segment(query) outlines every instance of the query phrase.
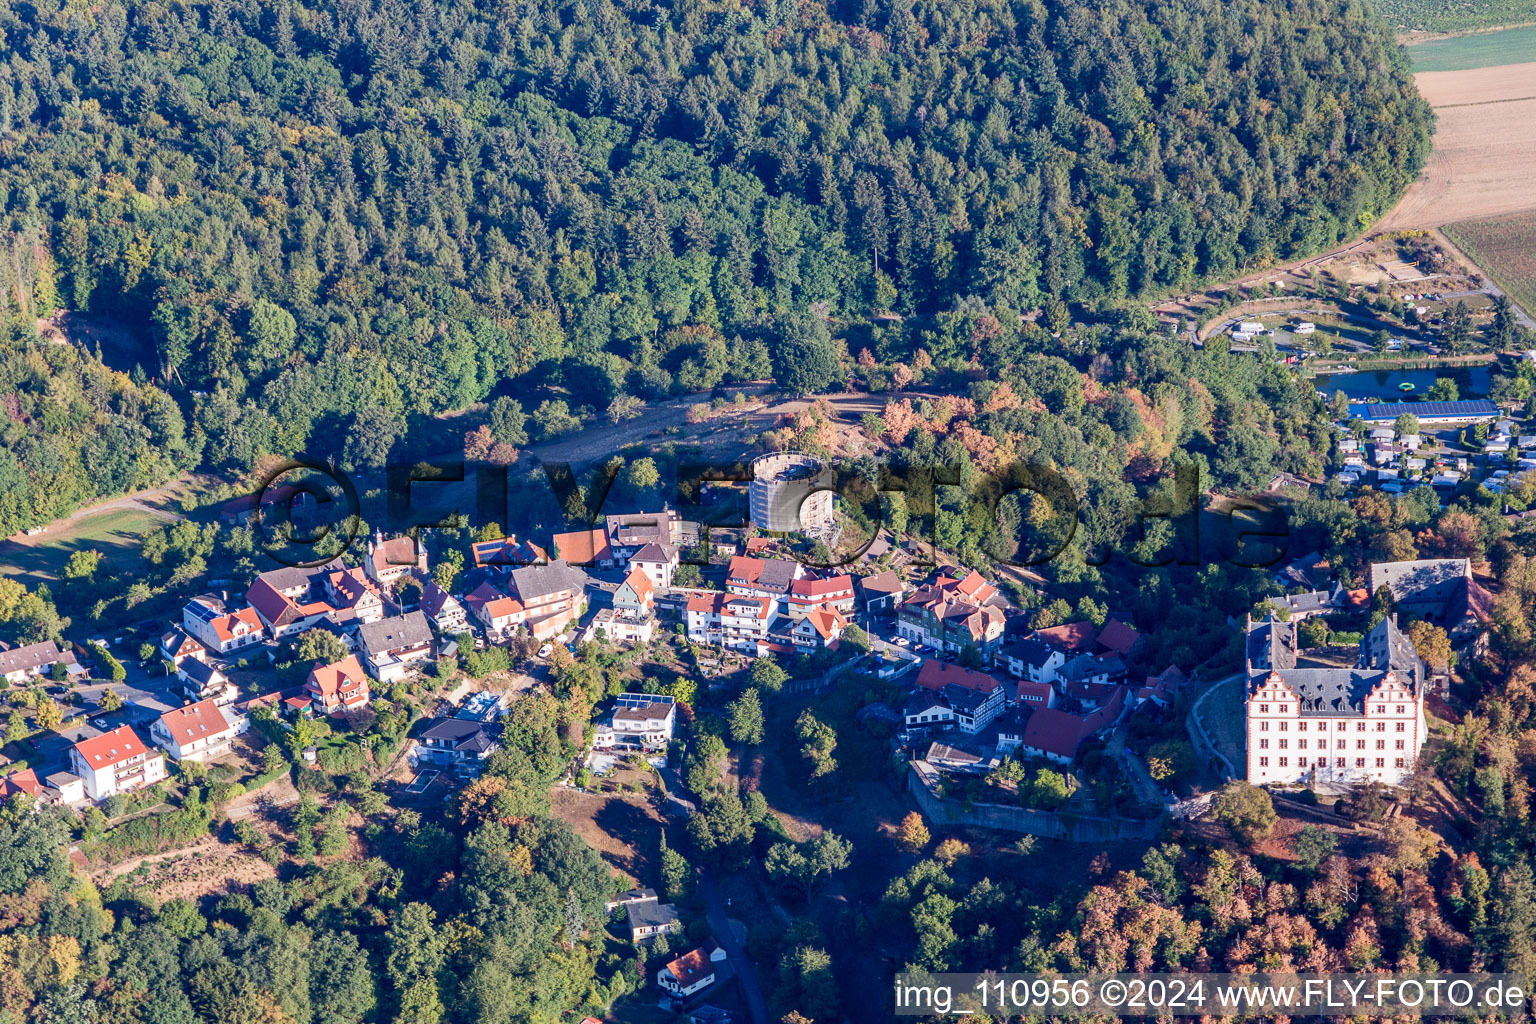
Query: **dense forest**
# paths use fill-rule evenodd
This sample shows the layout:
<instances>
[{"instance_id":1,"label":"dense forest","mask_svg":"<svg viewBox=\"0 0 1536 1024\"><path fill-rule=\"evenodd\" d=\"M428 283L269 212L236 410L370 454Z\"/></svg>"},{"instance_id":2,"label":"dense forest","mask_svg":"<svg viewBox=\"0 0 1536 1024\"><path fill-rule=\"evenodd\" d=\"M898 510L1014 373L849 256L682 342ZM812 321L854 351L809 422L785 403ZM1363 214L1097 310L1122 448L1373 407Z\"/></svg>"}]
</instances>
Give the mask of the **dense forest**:
<instances>
[{"instance_id":1,"label":"dense forest","mask_svg":"<svg viewBox=\"0 0 1536 1024\"><path fill-rule=\"evenodd\" d=\"M298 450L339 427L465 407L503 388L565 387L576 410L764 375L795 350L783 317L794 310L857 318L888 310L917 321L967 300L1015 314L1056 299L1090 306L1180 288L1264 261L1317 250L1370 224L1414 177L1427 151L1430 114L1413 89L1402 53L1367 4L989 2L735 5L577 2L173 5L137 1L107 6L8 5L0 13L0 195L5 196L4 309L22 321L59 307L109 318L146 336L141 370L180 393L207 392L186 409L214 467L243 470L261 452Z\"/></svg>"}]
</instances>

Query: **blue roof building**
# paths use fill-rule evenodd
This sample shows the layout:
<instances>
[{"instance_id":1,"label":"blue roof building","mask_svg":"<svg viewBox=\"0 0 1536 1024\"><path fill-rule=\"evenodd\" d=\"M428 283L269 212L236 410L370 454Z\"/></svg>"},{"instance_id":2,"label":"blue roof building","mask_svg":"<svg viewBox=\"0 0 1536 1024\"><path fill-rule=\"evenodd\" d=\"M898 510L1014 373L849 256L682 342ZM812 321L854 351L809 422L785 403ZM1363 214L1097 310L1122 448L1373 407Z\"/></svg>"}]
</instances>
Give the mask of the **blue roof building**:
<instances>
[{"instance_id":1,"label":"blue roof building","mask_svg":"<svg viewBox=\"0 0 1536 1024\"><path fill-rule=\"evenodd\" d=\"M1392 422L1405 413L1417 417L1421 424L1443 424L1476 422L1496 420L1501 414L1499 408L1490 400L1451 401L1434 401L1349 404L1348 411L1351 418L1359 418L1367 422Z\"/></svg>"}]
</instances>

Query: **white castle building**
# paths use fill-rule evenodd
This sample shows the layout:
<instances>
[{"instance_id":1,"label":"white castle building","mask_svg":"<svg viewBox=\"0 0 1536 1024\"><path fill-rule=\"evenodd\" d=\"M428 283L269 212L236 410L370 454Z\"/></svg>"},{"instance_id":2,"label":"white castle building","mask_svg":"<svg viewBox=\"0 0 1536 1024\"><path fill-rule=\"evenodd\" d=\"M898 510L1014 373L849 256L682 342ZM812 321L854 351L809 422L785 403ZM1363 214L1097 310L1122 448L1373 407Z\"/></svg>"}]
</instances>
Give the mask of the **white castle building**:
<instances>
[{"instance_id":1,"label":"white castle building","mask_svg":"<svg viewBox=\"0 0 1536 1024\"><path fill-rule=\"evenodd\" d=\"M1411 772L1426 737L1424 699L1428 683L1426 668L1390 615L1362 638L1358 662L1352 667L1299 664L1296 623L1271 619L1247 625L1246 778L1252 784L1300 784L1335 789L1375 781L1398 786Z\"/></svg>"}]
</instances>

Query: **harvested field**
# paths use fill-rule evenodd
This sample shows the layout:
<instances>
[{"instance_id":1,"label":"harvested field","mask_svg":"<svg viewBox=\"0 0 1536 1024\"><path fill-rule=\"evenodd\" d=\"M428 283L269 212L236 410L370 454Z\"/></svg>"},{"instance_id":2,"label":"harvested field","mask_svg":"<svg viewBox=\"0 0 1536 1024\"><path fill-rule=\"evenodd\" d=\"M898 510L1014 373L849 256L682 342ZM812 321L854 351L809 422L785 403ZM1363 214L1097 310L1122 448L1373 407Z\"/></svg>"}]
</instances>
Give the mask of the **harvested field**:
<instances>
[{"instance_id":1,"label":"harvested field","mask_svg":"<svg viewBox=\"0 0 1536 1024\"><path fill-rule=\"evenodd\" d=\"M1524 213L1498 218L1467 221L1445 225L1445 234L1460 248L1516 302L1528 311L1536 311L1536 209Z\"/></svg>"},{"instance_id":2,"label":"harvested field","mask_svg":"<svg viewBox=\"0 0 1536 1024\"><path fill-rule=\"evenodd\" d=\"M1439 119L1433 150L1421 175L1398 204L1378 225L1379 231L1433 228L1464 220L1494 217L1536 207L1529 181L1536 168L1536 66L1535 62L1471 70L1419 73L1415 77L1420 93L1432 104Z\"/></svg>"}]
</instances>

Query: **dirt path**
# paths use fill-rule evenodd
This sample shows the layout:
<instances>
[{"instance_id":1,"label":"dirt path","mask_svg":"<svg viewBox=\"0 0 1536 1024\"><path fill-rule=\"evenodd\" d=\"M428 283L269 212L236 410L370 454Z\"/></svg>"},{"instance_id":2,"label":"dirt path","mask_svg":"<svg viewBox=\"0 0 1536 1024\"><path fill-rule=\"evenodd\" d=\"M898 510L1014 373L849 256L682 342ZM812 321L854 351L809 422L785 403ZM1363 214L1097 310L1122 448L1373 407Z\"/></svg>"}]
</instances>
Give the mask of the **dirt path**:
<instances>
[{"instance_id":1,"label":"dirt path","mask_svg":"<svg viewBox=\"0 0 1536 1024\"><path fill-rule=\"evenodd\" d=\"M917 391L898 394L843 392L774 400L771 396L751 398L744 407L720 418L695 424L687 423L687 410L707 398L698 394L647 406L643 417L615 425L607 424L590 427L562 439L531 445L526 452L544 463L565 462L576 465L608 458L624 447L650 439L659 442L669 440L700 442L720 447L739 447L743 439L774 426L781 417L802 412L825 400L839 419L855 421L867 413L881 413L890 398L938 398L936 394ZM681 433L669 439L667 429L681 427Z\"/></svg>"}]
</instances>

